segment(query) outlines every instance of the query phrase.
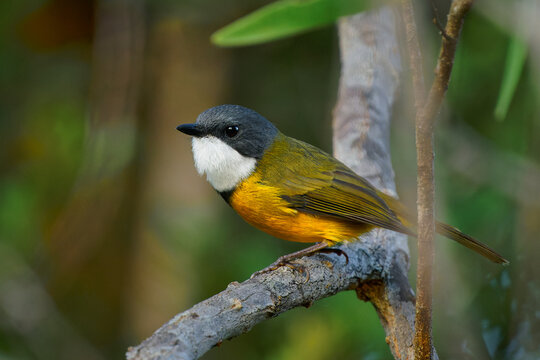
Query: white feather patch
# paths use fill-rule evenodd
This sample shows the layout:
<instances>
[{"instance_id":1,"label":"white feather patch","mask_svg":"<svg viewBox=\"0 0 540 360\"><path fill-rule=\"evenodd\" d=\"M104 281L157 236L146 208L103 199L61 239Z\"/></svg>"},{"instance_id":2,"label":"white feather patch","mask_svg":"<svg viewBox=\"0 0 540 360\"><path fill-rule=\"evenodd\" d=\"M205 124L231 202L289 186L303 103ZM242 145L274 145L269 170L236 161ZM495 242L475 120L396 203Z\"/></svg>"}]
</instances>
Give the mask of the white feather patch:
<instances>
[{"instance_id":1,"label":"white feather patch","mask_svg":"<svg viewBox=\"0 0 540 360\"><path fill-rule=\"evenodd\" d=\"M207 136L200 138L193 138L192 144L195 166L200 175L206 174L208 182L218 191L227 191L232 190L243 180L250 176L254 171L256 164L256 159L243 156L237 151L221 140L213 136Z\"/></svg>"}]
</instances>

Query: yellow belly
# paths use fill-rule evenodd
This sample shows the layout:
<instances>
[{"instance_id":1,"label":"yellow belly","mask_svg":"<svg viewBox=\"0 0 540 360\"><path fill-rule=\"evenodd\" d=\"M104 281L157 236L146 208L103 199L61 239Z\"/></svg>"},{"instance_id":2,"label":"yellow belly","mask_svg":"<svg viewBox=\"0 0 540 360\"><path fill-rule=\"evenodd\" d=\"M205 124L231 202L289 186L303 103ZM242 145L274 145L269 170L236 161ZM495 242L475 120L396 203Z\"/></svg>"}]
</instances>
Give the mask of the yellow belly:
<instances>
[{"instance_id":1,"label":"yellow belly","mask_svg":"<svg viewBox=\"0 0 540 360\"><path fill-rule=\"evenodd\" d=\"M288 203L280 197L279 189L271 186L262 185L255 174L241 183L231 196L229 201L234 210L249 223L259 229L281 239L298 242L319 242L324 240L335 242L351 239L371 229L371 225L360 223L353 223L328 217L312 215L288 207Z\"/></svg>"}]
</instances>

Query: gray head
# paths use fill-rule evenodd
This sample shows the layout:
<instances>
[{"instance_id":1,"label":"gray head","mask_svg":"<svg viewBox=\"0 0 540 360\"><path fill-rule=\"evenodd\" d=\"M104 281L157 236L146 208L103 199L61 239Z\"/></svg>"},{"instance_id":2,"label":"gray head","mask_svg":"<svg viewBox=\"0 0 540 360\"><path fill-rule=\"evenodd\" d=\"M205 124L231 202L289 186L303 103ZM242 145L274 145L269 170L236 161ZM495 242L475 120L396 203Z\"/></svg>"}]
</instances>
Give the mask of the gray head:
<instances>
[{"instance_id":1,"label":"gray head","mask_svg":"<svg viewBox=\"0 0 540 360\"><path fill-rule=\"evenodd\" d=\"M221 105L209 109L201 113L198 117L195 124L186 124L178 126L177 129L182 132L195 137L201 137L212 136L222 141L237 151L244 156L259 159L262 157L265 151L272 143L278 131L274 125L258 113L248 108L237 105Z\"/></svg>"},{"instance_id":2,"label":"gray head","mask_svg":"<svg viewBox=\"0 0 540 360\"><path fill-rule=\"evenodd\" d=\"M256 112L247 108L236 105L221 105L207 110L200 114L194 124L186 124L178 126L178 130L193 137L192 148L196 167L199 174L206 174L208 180L218 192L227 192L235 189L238 184L253 173L258 161L264 154L266 150L273 142L278 132L275 126Z\"/></svg>"}]
</instances>

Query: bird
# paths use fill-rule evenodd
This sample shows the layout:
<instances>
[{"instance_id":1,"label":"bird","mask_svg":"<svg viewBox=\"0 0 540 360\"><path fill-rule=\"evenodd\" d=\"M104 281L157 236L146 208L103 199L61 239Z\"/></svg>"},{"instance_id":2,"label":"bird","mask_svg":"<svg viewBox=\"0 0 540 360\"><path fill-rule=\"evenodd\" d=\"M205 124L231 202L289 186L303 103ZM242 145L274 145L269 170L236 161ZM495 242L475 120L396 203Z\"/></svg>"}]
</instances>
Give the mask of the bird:
<instances>
[{"instance_id":1,"label":"bird","mask_svg":"<svg viewBox=\"0 0 540 360\"><path fill-rule=\"evenodd\" d=\"M239 105L219 105L202 112L197 118L195 123L178 125L177 130L192 137L192 150L195 168L236 212L249 224L275 237L290 241L314 244L301 250L280 257L261 272L273 270L284 265L290 265L293 260L319 252L329 251L342 252L331 247L345 240L352 240L376 227L387 229L416 237L416 217L396 198L382 192L333 156L314 146L283 134L267 119L255 111ZM435 228L438 233L476 252L493 262L506 265L508 261L488 246L452 226L436 221Z\"/></svg>"}]
</instances>

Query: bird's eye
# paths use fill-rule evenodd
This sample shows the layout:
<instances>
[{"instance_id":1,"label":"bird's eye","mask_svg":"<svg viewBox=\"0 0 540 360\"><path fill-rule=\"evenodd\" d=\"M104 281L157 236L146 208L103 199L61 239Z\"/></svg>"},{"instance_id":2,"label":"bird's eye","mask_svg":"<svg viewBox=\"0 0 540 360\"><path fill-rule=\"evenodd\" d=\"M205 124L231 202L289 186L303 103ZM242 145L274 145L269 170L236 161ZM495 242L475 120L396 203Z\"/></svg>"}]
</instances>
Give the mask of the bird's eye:
<instances>
[{"instance_id":1,"label":"bird's eye","mask_svg":"<svg viewBox=\"0 0 540 360\"><path fill-rule=\"evenodd\" d=\"M225 130L225 132L226 136L230 138L234 137L238 134L239 130L239 127L237 126L228 126Z\"/></svg>"}]
</instances>

